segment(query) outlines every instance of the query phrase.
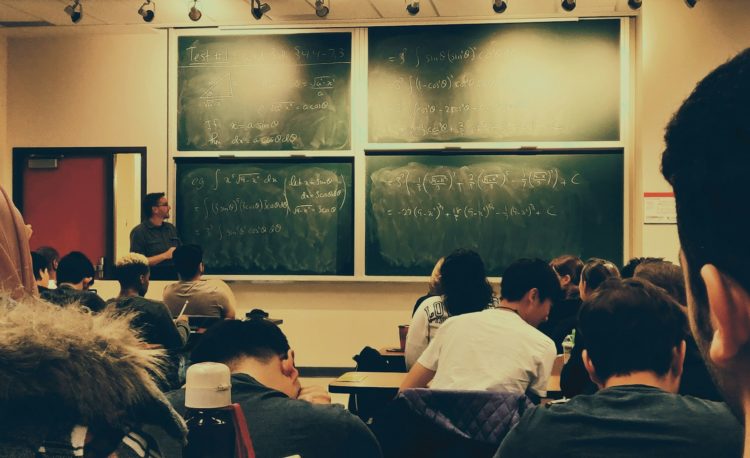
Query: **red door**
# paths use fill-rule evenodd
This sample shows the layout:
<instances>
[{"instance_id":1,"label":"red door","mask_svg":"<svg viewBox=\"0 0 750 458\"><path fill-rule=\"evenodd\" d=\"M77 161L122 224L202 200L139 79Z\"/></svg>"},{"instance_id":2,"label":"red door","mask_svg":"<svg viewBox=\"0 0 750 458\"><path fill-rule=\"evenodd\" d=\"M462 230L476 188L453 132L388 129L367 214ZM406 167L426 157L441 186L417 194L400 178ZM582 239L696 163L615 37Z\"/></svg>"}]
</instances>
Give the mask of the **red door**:
<instances>
[{"instance_id":1,"label":"red door","mask_svg":"<svg viewBox=\"0 0 750 458\"><path fill-rule=\"evenodd\" d=\"M107 176L112 172L109 163L112 158L105 156L65 157L58 160L58 167L53 169L31 169L24 163L23 176L22 208L25 221L33 226L33 234L30 243L32 250L42 246L53 246L63 256L71 251L82 251L95 265L101 257L106 256L108 239L108 204L111 199L111 188L112 178Z\"/></svg>"}]
</instances>

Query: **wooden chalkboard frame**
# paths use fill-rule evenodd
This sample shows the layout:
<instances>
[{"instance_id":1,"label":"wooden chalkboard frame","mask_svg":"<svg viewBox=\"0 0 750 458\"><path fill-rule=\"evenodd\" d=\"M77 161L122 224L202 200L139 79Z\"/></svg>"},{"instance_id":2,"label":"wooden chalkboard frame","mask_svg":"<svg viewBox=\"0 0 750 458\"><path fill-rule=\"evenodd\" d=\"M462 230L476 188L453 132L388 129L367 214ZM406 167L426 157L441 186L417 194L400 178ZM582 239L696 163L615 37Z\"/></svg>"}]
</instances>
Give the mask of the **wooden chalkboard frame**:
<instances>
[{"instance_id":1,"label":"wooden chalkboard frame","mask_svg":"<svg viewBox=\"0 0 750 458\"><path fill-rule=\"evenodd\" d=\"M306 23L302 25L259 25L250 30L242 27L219 29L192 29L170 30L168 34L170 63L168 67L168 92L169 106L167 122L167 161L163 169L154 171L152 176L165 176L170 200L174 207L175 183L175 159L186 157L272 158L289 157L350 157L354 162L354 253L354 275L345 277L300 276L296 275L272 276L223 275L223 279L230 281L288 282L387 283L426 283L426 276L378 276L365 274L365 154L412 152L418 154L425 152L453 154L463 152L495 154L528 149L590 150L620 148L624 150L623 256L628 259L634 248L640 246L640 236L634 232L635 162L635 135L633 130L635 101L633 83L635 63L632 51L634 44L632 12L626 14L598 15L588 18L562 16L543 18L503 17L459 19L446 19L426 23L420 20L405 20L326 23ZM620 22L620 98L620 141L523 142L455 143L401 144L369 143L367 131L367 45L369 28L400 25L427 26L438 24L480 24L522 21L547 22L593 19L599 17L607 19L617 18ZM352 32L351 100L352 132L350 151L282 151L183 152L176 149L176 65L177 36L186 35L206 35L247 33L280 34L339 31L344 30ZM164 190L164 184L150 183L149 190Z\"/></svg>"}]
</instances>

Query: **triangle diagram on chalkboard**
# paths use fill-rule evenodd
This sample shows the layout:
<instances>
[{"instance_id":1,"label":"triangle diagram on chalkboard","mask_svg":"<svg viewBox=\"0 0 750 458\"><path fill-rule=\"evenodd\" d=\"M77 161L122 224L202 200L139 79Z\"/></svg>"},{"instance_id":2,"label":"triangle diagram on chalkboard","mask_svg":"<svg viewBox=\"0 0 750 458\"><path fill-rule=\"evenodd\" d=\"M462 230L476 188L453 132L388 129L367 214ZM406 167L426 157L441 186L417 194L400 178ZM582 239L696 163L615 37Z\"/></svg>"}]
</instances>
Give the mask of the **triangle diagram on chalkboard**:
<instances>
[{"instance_id":1,"label":"triangle diagram on chalkboard","mask_svg":"<svg viewBox=\"0 0 750 458\"><path fill-rule=\"evenodd\" d=\"M224 75L220 76L216 79L213 79L208 82L208 87L200 96L201 99L206 99L229 98L233 97L233 93L231 79L231 75L229 72Z\"/></svg>"}]
</instances>

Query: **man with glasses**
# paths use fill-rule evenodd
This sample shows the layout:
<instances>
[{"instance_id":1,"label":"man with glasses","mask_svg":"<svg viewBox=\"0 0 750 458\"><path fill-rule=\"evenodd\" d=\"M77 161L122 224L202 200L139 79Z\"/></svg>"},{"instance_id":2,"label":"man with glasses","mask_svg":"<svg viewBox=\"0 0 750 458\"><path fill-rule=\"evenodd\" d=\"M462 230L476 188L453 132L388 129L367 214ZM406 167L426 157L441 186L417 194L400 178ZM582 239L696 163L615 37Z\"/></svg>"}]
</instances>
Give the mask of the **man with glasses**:
<instances>
[{"instance_id":1,"label":"man with glasses","mask_svg":"<svg viewBox=\"0 0 750 458\"><path fill-rule=\"evenodd\" d=\"M181 245L175 226L165 221L169 218L171 208L164 193L150 193L145 196L142 205L143 222L131 230L130 238L130 251L142 254L147 257L151 270L151 279L176 279L176 273L172 259L173 252L177 246Z\"/></svg>"}]
</instances>

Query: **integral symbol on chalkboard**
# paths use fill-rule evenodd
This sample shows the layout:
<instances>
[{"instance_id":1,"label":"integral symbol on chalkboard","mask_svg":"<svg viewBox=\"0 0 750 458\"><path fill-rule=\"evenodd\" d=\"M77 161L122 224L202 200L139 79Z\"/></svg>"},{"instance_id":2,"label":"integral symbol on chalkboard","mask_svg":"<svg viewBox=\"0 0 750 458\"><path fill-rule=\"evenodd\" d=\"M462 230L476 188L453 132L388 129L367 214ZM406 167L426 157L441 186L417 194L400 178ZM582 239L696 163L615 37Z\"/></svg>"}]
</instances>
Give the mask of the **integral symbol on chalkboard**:
<instances>
[{"instance_id":1,"label":"integral symbol on chalkboard","mask_svg":"<svg viewBox=\"0 0 750 458\"><path fill-rule=\"evenodd\" d=\"M233 98L233 92L231 78L231 73L227 73L226 75L216 80L209 81L209 88L203 92L200 96L201 99L208 99Z\"/></svg>"}]
</instances>

